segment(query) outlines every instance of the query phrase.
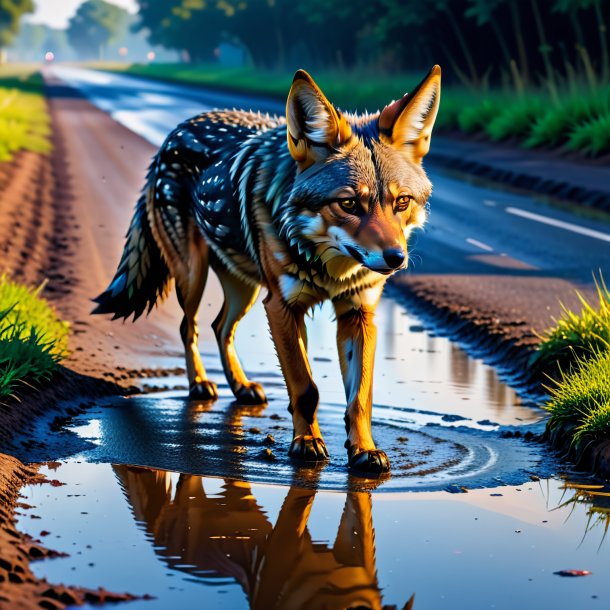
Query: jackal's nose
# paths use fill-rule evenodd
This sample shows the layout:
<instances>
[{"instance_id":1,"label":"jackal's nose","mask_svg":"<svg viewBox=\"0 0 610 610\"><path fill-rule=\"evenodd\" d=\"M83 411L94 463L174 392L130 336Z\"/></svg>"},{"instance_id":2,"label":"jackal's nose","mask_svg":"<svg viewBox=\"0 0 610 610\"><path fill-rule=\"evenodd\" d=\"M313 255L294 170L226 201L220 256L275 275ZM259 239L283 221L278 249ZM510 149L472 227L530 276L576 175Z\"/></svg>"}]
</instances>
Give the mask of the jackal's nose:
<instances>
[{"instance_id":1,"label":"jackal's nose","mask_svg":"<svg viewBox=\"0 0 610 610\"><path fill-rule=\"evenodd\" d=\"M400 248L388 248L383 253L383 257L385 261L390 268L395 269L399 268L404 262L405 258L405 252Z\"/></svg>"}]
</instances>

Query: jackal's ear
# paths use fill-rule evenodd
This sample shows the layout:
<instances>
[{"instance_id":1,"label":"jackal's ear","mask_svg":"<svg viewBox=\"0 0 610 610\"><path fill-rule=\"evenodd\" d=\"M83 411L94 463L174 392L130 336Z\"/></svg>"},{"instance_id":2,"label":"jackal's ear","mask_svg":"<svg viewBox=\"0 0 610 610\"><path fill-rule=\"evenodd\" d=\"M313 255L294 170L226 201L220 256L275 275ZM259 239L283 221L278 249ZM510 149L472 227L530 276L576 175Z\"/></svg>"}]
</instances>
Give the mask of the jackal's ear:
<instances>
[{"instance_id":1,"label":"jackal's ear","mask_svg":"<svg viewBox=\"0 0 610 610\"><path fill-rule=\"evenodd\" d=\"M292 156L302 169L327 157L331 152L347 142L352 137L352 132L348 122L325 97L308 73L303 70L297 70L287 99L286 112L288 146Z\"/></svg>"},{"instance_id":2,"label":"jackal's ear","mask_svg":"<svg viewBox=\"0 0 610 610\"><path fill-rule=\"evenodd\" d=\"M421 163L422 158L429 152L431 134L440 103L441 71L439 66L435 65L414 91L404 96L399 100L385 107L381 113L378 120L380 139L395 148L408 153L413 162Z\"/></svg>"}]
</instances>

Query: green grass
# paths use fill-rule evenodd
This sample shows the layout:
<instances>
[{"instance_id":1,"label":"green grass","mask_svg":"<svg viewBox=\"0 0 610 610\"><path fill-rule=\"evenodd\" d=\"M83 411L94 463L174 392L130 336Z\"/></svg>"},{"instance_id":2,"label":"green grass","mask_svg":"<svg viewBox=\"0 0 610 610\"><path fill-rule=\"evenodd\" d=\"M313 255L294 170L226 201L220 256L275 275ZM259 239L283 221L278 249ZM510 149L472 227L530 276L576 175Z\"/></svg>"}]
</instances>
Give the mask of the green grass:
<instances>
[{"instance_id":1,"label":"green grass","mask_svg":"<svg viewBox=\"0 0 610 610\"><path fill-rule=\"evenodd\" d=\"M578 444L585 438L607 438L610 433L610 344L603 349L594 353L592 357L586 358L579 358L569 373L563 373L559 381L549 388L551 396L550 400L546 407L550 415L548 425L550 429L565 424L571 424L575 425L572 442Z\"/></svg>"},{"instance_id":2,"label":"green grass","mask_svg":"<svg viewBox=\"0 0 610 610\"><path fill-rule=\"evenodd\" d=\"M50 132L50 121L43 93L43 83L41 75L31 69L19 66L0 66L0 162L12 160L13 154L21 150L26 150L42 153L47 153L51 151Z\"/></svg>"},{"instance_id":3,"label":"green grass","mask_svg":"<svg viewBox=\"0 0 610 610\"><path fill-rule=\"evenodd\" d=\"M577 313L566 308L554 327L544 333L538 350L529 364L548 374L552 381L548 388L550 399L545 408L549 411L548 430L566 424L573 426L571 443L579 445L584 439L607 438L610 433L610 293L602 278L596 282L600 306L595 307L578 294L582 304L581 312Z\"/></svg>"},{"instance_id":4,"label":"green grass","mask_svg":"<svg viewBox=\"0 0 610 610\"><path fill-rule=\"evenodd\" d=\"M9 280L5 274L0 279L0 397L10 396L20 387L49 379L61 360L66 355L69 325L58 318L54 310L39 294L42 287L32 289Z\"/></svg>"},{"instance_id":5,"label":"green grass","mask_svg":"<svg viewBox=\"0 0 610 610\"><path fill-rule=\"evenodd\" d=\"M436 129L457 130L471 134L481 134L495 141L510 139L519 142L524 148L561 148L594 157L610 154L610 88L607 84L594 90L580 83L570 83L554 100L544 88L529 90L522 94L507 89L476 92L460 87L444 87ZM266 95L284 101L292 80L292 72L264 71L251 68L230 68L212 65L162 64L92 64L93 67L175 82ZM388 75L362 72L314 71L313 76L329 98L340 107L352 110L376 110L414 87L423 74Z\"/></svg>"},{"instance_id":6,"label":"green grass","mask_svg":"<svg viewBox=\"0 0 610 610\"><path fill-rule=\"evenodd\" d=\"M577 363L586 358L607 348L610 343L610 292L602 278L596 283L599 300L599 307L592 306L581 294L577 293L582 304L580 314L570 310L564 306L562 315L553 327L545 331L541 336L541 342L537 351L530 361L530 365L553 376L561 370L568 371Z\"/></svg>"}]
</instances>

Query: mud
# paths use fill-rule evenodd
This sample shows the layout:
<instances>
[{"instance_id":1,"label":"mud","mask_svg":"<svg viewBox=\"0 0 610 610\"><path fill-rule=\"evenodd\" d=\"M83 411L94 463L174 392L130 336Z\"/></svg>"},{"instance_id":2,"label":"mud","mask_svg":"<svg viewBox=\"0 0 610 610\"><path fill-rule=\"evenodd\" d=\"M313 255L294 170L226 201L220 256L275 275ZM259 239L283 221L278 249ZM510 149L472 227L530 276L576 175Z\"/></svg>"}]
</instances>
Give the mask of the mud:
<instances>
[{"instance_id":1,"label":"mud","mask_svg":"<svg viewBox=\"0 0 610 610\"><path fill-rule=\"evenodd\" d=\"M36 576L32 570L31 562L67 556L65 553L49 549L42 545L40 536L27 534L17 530L14 522L15 516L33 507L25 502L20 492L24 484L38 487L45 486L52 487L62 485L57 479L47 477L37 472L37 468L27 467L14 458L0 454L0 608L8 610L25 610L44 608L48 610L57 610L68 605L81 605L85 603L95 603L130 601L138 599L133 595L112 593L101 588L89 589L85 587L69 588L62 585L50 584L46 579ZM39 518L36 514L30 518Z\"/></svg>"}]
</instances>

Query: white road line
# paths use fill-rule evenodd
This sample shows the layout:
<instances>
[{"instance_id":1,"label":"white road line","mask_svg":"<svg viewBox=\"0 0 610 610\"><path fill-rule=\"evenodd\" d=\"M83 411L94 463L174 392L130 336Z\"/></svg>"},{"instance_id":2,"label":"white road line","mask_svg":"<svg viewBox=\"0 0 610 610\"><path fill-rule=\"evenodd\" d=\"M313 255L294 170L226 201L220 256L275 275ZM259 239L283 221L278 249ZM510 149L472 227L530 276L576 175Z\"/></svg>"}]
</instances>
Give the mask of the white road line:
<instances>
[{"instance_id":1,"label":"white road line","mask_svg":"<svg viewBox=\"0 0 610 610\"><path fill-rule=\"evenodd\" d=\"M533 213L518 208L508 207L504 210L510 214L522 217L530 220L562 229L606 242L610 242L610 234L601 232L578 225L549 217Z\"/></svg>"},{"instance_id":2,"label":"white road line","mask_svg":"<svg viewBox=\"0 0 610 610\"><path fill-rule=\"evenodd\" d=\"M484 243L472 238L467 238L466 241L468 243L485 251L489 252L494 251L492 247Z\"/></svg>"}]
</instances>

